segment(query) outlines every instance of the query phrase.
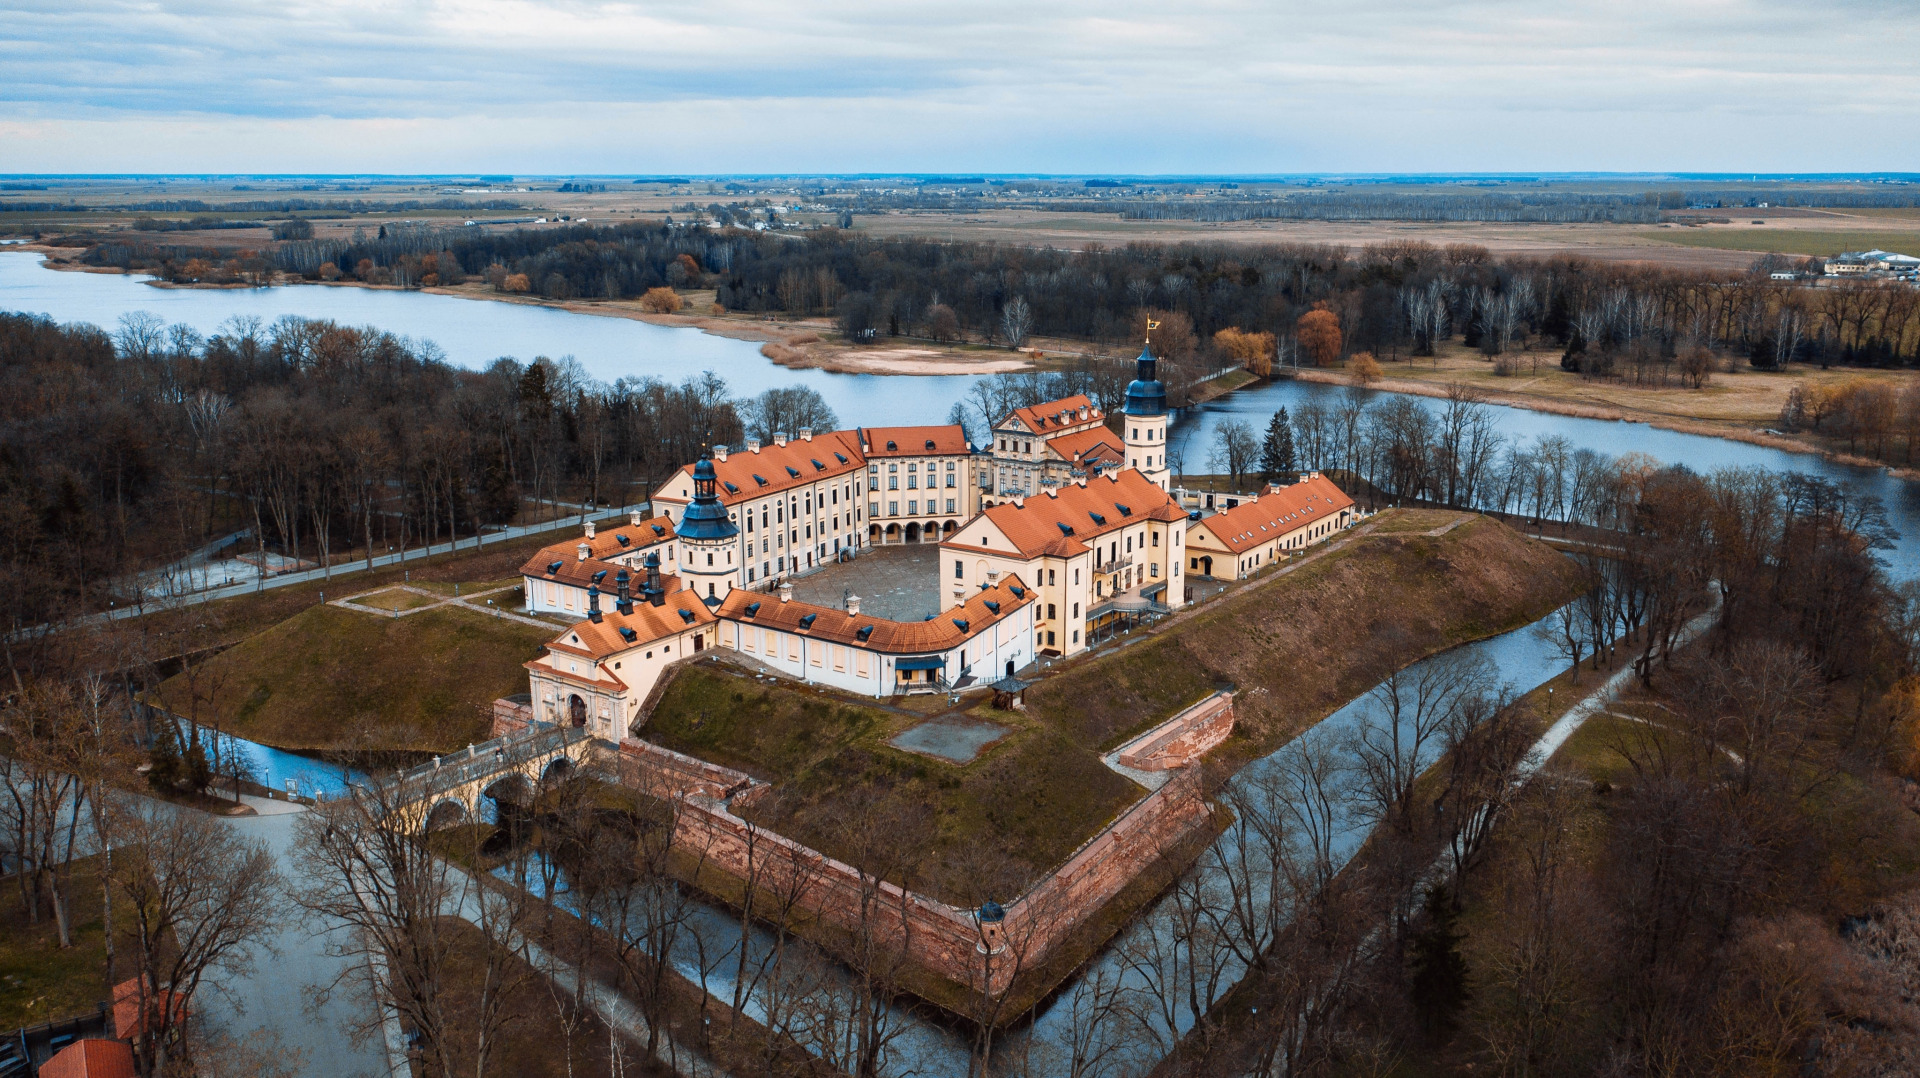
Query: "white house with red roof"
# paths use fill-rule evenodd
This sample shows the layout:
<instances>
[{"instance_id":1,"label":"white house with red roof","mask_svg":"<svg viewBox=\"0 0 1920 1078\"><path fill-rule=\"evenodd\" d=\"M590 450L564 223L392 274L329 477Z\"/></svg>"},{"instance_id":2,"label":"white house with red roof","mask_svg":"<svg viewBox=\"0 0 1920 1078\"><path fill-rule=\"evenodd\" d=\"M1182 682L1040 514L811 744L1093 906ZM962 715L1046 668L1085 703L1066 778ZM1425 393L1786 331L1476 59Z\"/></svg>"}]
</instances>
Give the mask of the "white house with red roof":
<instances>
[{"instance_id":1,"label":"white house with red roof","mask_svg":"<svg viewBox=\"0 0 1920 1078\"><path fill-rule=\"evenodd\" d=\"M1253 498L1189 525L1185 567L1190 574L1224 580L1240 579L1292 556L1346 528L1355 518L1355 501L1320 472L1310 472L1288 485L1275 484Z\"/></svg>"},{"instance_id":2,"label":"white house with red roof","mask_svg":"<svg viewBox=\"0 0 1920 1078\"><path fill-rule=\"evenodd\" d=\"M606 530L589 520L581 540L544 546L521 567L526 612L584 616L588 609L588 588L595 587L607 594L615 590L617 576L623 571L634 577L647 553L658 554L663 572L677 574L679 549L672 520L663 516L644 520L636 511L625 525Z\"/></svg>"}]
</instances>

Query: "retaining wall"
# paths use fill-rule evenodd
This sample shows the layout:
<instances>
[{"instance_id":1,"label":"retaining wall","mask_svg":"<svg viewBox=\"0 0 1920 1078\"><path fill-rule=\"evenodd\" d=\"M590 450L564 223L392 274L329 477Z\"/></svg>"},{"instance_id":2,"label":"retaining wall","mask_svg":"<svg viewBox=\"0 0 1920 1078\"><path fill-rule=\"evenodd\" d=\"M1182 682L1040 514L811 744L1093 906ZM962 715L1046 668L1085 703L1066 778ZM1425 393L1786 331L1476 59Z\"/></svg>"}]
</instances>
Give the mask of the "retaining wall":
<instances>
[{"instance_id":1,"label":"retaining wall","mask_svg":"<svg viewBox=\"0 0 1920 1078\"><path fill-rule=\"evenodd\" d=\"M1231 735L1235 722L1231 693L1217 692L1122 746L1116 753L1120 765L1138 770L1155 771L1184 768L1223 742Z\"/></svg>"}]
</instances>

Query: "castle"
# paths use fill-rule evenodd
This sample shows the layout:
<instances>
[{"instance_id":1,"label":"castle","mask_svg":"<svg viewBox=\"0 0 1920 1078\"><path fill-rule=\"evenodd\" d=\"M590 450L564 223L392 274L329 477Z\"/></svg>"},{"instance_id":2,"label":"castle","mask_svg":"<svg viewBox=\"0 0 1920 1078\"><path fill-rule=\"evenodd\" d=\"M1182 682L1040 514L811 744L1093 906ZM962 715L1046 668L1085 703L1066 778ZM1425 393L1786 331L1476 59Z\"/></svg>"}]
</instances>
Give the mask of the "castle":
<instances>
[{"instance_id":1,"label":"castle","mask_svg":"<svg viewBox=\"0 0 1920 1078\"><path fill-rule=\"evenodd\" d=\"M1114 434L1095 403L1081 395L1014 410L994 425L991 445L976 450L958 425L780 433L735 452L727 445L676 471L653 496L658 516L599 533L591 523L580 541L545 547L522 568L527 611L582 618L528 665L535 719L587 727L613 741L623 737L668 664L717 646L733 650L785 675L871 697L957 689L1014 676L1042 659L1080 654L1108 626L1185 605L1187 573L1232 580L1329 534L1352 520L1352 502L1316 473L1297 494L1276 493L1207 519L1183 509L1169 490L1166 398L1150 347L1143 349ZM901 622L862 614L858 598L834 608L794 600L790 579L890 544L937 544L941 611L924 621Z\"/></svg>"}]
</instances>

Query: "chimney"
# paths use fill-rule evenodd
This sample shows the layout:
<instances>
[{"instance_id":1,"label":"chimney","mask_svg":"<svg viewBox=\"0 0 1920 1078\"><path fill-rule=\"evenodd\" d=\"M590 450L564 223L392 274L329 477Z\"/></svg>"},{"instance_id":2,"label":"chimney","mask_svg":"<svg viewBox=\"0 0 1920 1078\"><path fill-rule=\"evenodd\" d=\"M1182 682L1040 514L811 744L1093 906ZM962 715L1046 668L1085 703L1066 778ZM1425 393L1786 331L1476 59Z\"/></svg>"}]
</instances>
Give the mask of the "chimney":
<instances>
[{"instance_id":1,"label":"chimney","mask_svg":"<svg viewBox=\"0 0 1920 1078\"><path fill-rule=\"evenodd\" d=\"M802 441L810 442L813 437L813 429L810 427L801 427L799 430L799 436Z\"/></svg>"},{"instance_id":2,"label":"chimney","mask_svg":"<svg viewBox=\"0 0 1920 1078\"><path fill-rule=\"evenodd\" d=\"M600 609L600 592L596 585L589 585L588 591L589 613L589 620L596 623L602 622L602 613Z\"/></svg>"},{"instance_id":3,"label":"chimney","mask_svg":"<svg viewBox=\"0 0 1920 1078\"><path fill-rule=\"evenodd\" d=\"M588 559L590 555L590 547L588 543L583 542L577 545L577 554L578 560L583 561Z\"/></svg>"},{"instance_id":4,"label":"chimney","mask_svg":"<svg viewBox=\"0 0 1920 1078\"><path fill-rule=\"evenodd\" d=\"M584 523L584 533L586 538L590 540L595 537L596 525L594 521L589 520Z\"/></svg>"},{"instance_id":5,"label":"chimney","mask_svg":"<svg viewBox=\"0 0 1920 1078\"><path fill-rule=\"evenodd\" d=\"M648 555L644 563L647 572L646 591L648 604L659 607L664 601L664 589L660 576L660 563L657 553Z\"/></svg>"},{"instance_id":6,"label":"chimney","mask_svg":"<svg viewBox=\"0 0 1920 1078\"><path fill-rule=\"evenodd\" d=\"M846 611L851 616L856 616L860 613L861 603L861 597L854 595L848 597L846 601Z\"/></svg>"},{"instance_id":7,"label":"chimney","mask_svg":"<svg viewBox=\"0 0 1920 1078\"><path fill-rule=\"evenodd\" d=\"M642 523L642 518L640 510L632 510L629 515L629 525L637 527Z\"/></svg>"},{"instance_id":8,"label":"chimney","mask_svg":"<svg viewBox=\"0 0 1920 1078\"><path fill-rule=\"evenodd\" d=\"M617 597L616 609L623 615L628 615L632 613L632 606L630 590L630 573L623 567L616 575Z\"/></svg>"},{"instance_id":9,"label":"chimney","mask_svg":"<svg viewBox=\"0 0 1920 1078\"><path fill-rule=\"evenodd\" d=\"M724 462L727 458L729 451L729 447L724 444L717 444L712 447L712 455L714 460L718 462Z\"/></svg>"},{"instance_id":10,"label":"chimney","mask_svg":"<svg viewBox=\"0 0 1920 1078\"><path fill-rule=\"evenodd\" d=\"M1079 408L1079 419L1084 420L1088 418L1089 406L1084 405Z\"/></svg>"},{"instance_id":11,"label":"chimney","mask_svg":"<svg viewBox=\"0 0 1920 1078\"><path fill-rule=\"evenodd\" d=\"M990 587L997 585L1000 572L996 569L990 569L987 573L987 585Z\"/></svg>"},{"instance_id":12,"label":"chimney","mask_svg":"<svg viewBox=\"0 0 1920 1078\"><path fill-rule=\"evenodd\" d=\"M787 603L792 600L793 589L791 583L786 581L782 581L779 586L778 591L780 602Z\"/></svg>"},{"instance_id":13,"label":"chimney","mask_svg":"<svg viewBox=\"0 0 1920 1078\"><path fill-rule=\"evenodd\" d=\"M788 443L788 436L786 432L782 431L776 431L772 437L776 446L783 447Z\"/></svg>"},{"instance_id":14,"label":"chimney","mask_svg":"<svg viewBox=\"0 0 1920 1078\"><path fill-rule=\"evenodd\" d=\"M1024 506L1024 494L1016 494L1012 496L1012 503L1018 508Z\"/></svg>"},{"instance_id":15,"label":"chimney","mask_svg":"<svg viewBox=\"0 0 1920 1078\"><path fill-rule=\"evenodd\" d=\"M757 454L761 451L761 443L759 439L755 438L748 438L745 442L746 448L750 453Z\"/></svg>"}]
</instances>

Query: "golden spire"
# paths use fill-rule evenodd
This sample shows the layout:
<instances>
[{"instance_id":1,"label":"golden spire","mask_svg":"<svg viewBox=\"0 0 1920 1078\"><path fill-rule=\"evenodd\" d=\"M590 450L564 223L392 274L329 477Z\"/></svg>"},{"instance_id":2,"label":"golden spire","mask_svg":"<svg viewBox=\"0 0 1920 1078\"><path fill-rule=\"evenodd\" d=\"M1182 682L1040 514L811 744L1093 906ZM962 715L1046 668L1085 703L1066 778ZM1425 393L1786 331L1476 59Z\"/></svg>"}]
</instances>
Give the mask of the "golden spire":
<instances>
[{"instance_id":1,"label":"golden spire","mask_svg":"<svg viewBox=\"0 0 1920 1078\"><path fill-rule=\"evenodd\" d=\"M1145 319L1147 332L1145 344L1150 347L1151 339L1151 332L1159 327L1161 323L1148 317Z\"/></svg>"}]
</instances>

